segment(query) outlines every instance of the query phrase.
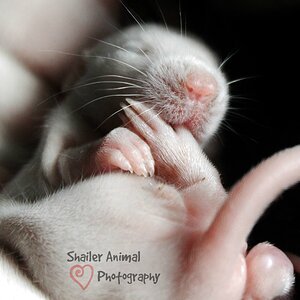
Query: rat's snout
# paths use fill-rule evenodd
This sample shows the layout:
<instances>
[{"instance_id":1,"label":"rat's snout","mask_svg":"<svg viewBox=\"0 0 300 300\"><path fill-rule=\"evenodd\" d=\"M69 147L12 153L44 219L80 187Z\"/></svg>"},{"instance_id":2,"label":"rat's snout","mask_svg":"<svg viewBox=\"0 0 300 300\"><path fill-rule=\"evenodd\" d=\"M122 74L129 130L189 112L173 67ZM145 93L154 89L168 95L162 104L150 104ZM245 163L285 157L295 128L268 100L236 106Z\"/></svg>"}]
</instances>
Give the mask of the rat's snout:
<instances>
[{"instance_id":1,"label":"rat's snout","mask_svg":"<svg viewBox=\"0 0 300 300\"><path fill-rule=\"evenodd\" d=\"M212 75L207 72L198 72L194 72L196 73L189 74L186 79L185 84L186 91L190 99L198 101L210 101L216 98L218 93L218 85L215 79Z\"/></svg>"}]
</instances>

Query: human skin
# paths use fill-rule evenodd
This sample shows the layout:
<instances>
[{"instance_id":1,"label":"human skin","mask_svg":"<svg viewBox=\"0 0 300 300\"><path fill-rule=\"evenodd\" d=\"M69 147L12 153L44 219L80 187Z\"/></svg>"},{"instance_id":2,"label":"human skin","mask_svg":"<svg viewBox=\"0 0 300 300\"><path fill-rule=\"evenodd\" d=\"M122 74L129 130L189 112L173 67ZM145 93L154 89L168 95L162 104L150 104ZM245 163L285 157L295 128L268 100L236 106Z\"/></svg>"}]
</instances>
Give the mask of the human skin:
<instances>
[{"instance_id":1,"label":"human skin","mask_svg":"<svg viewBox=\"0 0 300 300\"><path fill-rule=\"evenodd\" d=\"M88 42L86 38L90 33L93 35L94 29L98 26L96 18L91 17L92 22L86 27L81 30L84 34L80 37L81 31L75 32L72 27L67 24L62 24L62 26L54 29L66 34L71 39L62 39L51 44L52 40L42 39L52 32L46 34L42 26L26 26L26 23L32 19L29 14L24 14L29 18L22 23L23 27L17 26L24 32L20 33L16 32L17 27L6 27L9 21L24 16L22 9L22 2L12 1L2 1L0 9L1 15L0 22L5 22L1 28L8 28L2 32L6 34L1 36L1 44L4 51L1 52L1 57L8 65L8 70L15 79L13 89L2 89L3 93L1 95L7 104L10 98L13 104L8 112L2 120L1 129L5 133L10 132L9 128L20 137L24 126L24 122L20 122L23 118L28 120L27 115L34 116L34 108L41 98L46 96L53 87L60 84L61 80L65 75L65 71L72 61L70 57L53 52L45 54L42 50L40 55L35 51L37 48L43 50L46 42L50 42L47 46L50 50L71 51L78 51ZM210 260L202 259L202 264L206 266L210 271L211 277L207 276L204 281L208 287L218 287L218 293L223 295L224 291L228 286L215 275L221 273L224 279L227 275L219 265L215 268L209 264L214 262L211 255ZM264 271L256 274L254 269L254 274L250 273L252 280L247 282L246 287L247 293L251 295L255 293L258 289L266 293L264 286L259 289L255 288L259 283L259 278L274 274L269 270L262 269ZM263 246L268 257L275 262L274 265L288 265L284 257L276 248L271 251L268 248ZM44 5L51 2L32 1L33 5L41 5L37 10L43 23L51 10ZM67 14L75 11L71 9L76 8L81 13L85 11L77 7L75 1L61 2L61 11ZM86 16L93 16L98 7L96 2L89 2L90 7L86 11ZM22 97L24 102L15 101L17 94L9 94L13 91L18 91L20 90L24 91ZM243 282L240 286L233 284L234 293L240 294L245 286ZM29 40L30 36L34 37L34 30L40 30L39 34L35 35L38 37L37 43L33 40ZM252 260L249 253L246 260L248 259L247 270L251 271L251 264ZM186 297L198 297L198 291L191 289L191 296ZM29 124L29 126L25 126L27 135L33 127L33 124ZM272 276L271 287L278 282ZM205 245L210 243L203 242L200 249L206 249ZM49 14L50 19L59 12L54 10L53 15ZM219 257L226 254L226 252L218 252ZM241 266L245 263L243 255L241 258ZM279 283L283 279L280 274L285 274L279 272ZM62 19L68 20L70 16L64 15ZM12 119L16 119L17 115L17 123L10 123ZM24 82L28 83L26 89L22 86ZM289 273L290 266L284 270ZM267 291L268 297L272 297L271 293ZM6 84L2 85L6 88L10 86ZM20 11L16 10L19 4ZM70 44L65 44L66 41L70 41ZM77 29L83 24L78 24L78 25ZM213 218L214 214L208 214ZM184 287L180 290L184 293ZM205 296L205 288L202 291ZM194 274L192 271L187 274ZM62 23L57 23L58 27ZM0 105L5 102L0 101ZM38 116L42 115L39 111ZM226 286L221 287L224 283ZM208 225L212 220L208 221ZM25 4L28 5L29 1ZM216 228L222 228L221 226Z\"/></svg>"},{"instance_id":2,"label":"human skin","mask_svg":"<svg viewBox=\"0 0 300 300\"><path fill-rule=\"evenodd\" d=\"M2 0L0 4L0 61L1 65L0 76L0 186L12 176L21 163L28 157L27 148L39 138L41 125L44 115L57 100L57 98L46 99L56 91L60 89L71 67L77 64L78 58L76 54L93 41L91 37L101 37L112 30L114 21L118 11L118 1L94 0L89 1L71 0L63 0L58 3L45 0L30 0L26 1L10 0ZM66 55L61 52L67 52L75 55Z\"/></svg>"},{"instance_id":3,"label":"human skin","mask_svg":"<svg viewBox=\"0 0 300 300\"><path fill-rule=\"evenodd\" d=\"M263 162L248 174L227 194L222 187L218 172L208 160L189 131L184 128L174 129L140 103L132 102L132 107L124 109L131 122L131 130L145 140L149 146L155 161L156 172L160 180L129 174L116 173L100 175L83 181L32 204L9 201L2 203L0 220L1 224L0 238L8 245L14 247L21 255L29 273L42 289L54 299L99 299L107 297L111 299L180 299L236 300L247 299L264 300L287 294L293 284L293 268L287 257L277 248L266 243L258 244L248 253L245 246L247 237L251 229L268 204L284 189L298 181L300 165L299 147L286 150ZM98 282L94 278L87 290L80 290L69 276L71 264L66 261L66 255L71 249L80 254L89 251L104 253L108 251L131 253L141 249L143 261L137 265L111 264L100 262L92 262L94 270L104 270L108 272L160 272L162 279L157 286L149 285L119 285L115 282Z\"/></svg>"}]
</instances>

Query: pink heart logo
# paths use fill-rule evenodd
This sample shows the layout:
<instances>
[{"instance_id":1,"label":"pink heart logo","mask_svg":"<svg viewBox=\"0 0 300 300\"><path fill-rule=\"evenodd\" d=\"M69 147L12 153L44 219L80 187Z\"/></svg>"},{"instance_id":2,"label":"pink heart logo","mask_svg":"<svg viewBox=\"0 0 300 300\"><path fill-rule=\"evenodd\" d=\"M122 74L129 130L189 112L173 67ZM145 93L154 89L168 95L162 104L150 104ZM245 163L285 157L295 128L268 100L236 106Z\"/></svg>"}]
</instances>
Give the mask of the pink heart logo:
<instances>
[{"instance_id":1,"label":"pink heart logo","mask_svg":"<svg viewBox=\"0 0 300 300\"><path fill-rule=\"evenodd\" d=\"M80 286L82 290L85 290L89 285L92 279L94 273L94 269L91 265L87 264L82 266L80 265L75 265L70 268L70 275L71 279L75 282Z\"/></svg>"}]
</instances>

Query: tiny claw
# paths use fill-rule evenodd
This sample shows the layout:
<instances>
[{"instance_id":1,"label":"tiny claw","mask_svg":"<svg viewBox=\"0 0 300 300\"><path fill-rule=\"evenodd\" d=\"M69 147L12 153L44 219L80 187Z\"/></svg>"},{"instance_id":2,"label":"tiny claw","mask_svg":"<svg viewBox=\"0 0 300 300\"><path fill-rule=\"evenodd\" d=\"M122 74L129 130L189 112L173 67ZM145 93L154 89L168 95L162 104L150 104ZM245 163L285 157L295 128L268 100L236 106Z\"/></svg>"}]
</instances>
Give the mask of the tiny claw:
<instances>
[{"instance_id":1,"label":"tiny claw","mask_svg":"<svg viewBox=\"0 0 300 300\"><path fill-rule=\"evenodd\" d=\"M142 170L142 174L144 177L148 177L148 172L145 166L145 162L144 161L141 170L142 168L141 172Z\"/></svg>"},{"instance_id":2,"label":"tiny claw","mask_svg":"<svg viewBox=\"0 0 300 300\"><path fill-rule=\"evenodd\" d=\"M128 160L124 160L123 164L124 162L124 164L123 170L126 171L130 171L128 172L133 173L133 170L131 165Z\"/></svg>"}]
</instances>

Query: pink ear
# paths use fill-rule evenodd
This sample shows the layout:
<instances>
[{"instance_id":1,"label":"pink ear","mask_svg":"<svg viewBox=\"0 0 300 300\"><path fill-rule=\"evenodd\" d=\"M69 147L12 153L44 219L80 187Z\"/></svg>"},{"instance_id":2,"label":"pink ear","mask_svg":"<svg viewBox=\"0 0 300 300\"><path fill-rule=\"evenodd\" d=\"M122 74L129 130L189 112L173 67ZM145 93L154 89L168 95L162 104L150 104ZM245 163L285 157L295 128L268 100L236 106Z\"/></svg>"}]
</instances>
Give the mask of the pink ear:
<instances>
[{"instance_id":1,"label":"pink ear","mask_svg":"<svg viewBox=\"0 0 300 300\"><path fill-rule=\"evenodd\" d=\"M203 276L203 270L207 270L205 278L217 284L224 283L224 288L226 289L225 281L233 276L231 275L236 271L245 241L252 228L269 204L283 191L300 180L300 146L284 150L274 155L261 163L242 178L233 188L230 192L228 198L216 217L209 229L202 238L195 242L193 252L193 264L191 268L191 273L198 278ZM216 273L211 270L218 270Z\"/></svg>"}]
</instances>

